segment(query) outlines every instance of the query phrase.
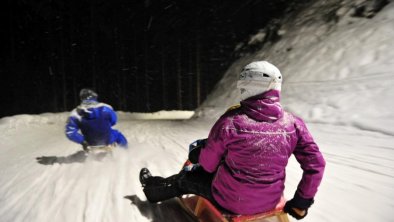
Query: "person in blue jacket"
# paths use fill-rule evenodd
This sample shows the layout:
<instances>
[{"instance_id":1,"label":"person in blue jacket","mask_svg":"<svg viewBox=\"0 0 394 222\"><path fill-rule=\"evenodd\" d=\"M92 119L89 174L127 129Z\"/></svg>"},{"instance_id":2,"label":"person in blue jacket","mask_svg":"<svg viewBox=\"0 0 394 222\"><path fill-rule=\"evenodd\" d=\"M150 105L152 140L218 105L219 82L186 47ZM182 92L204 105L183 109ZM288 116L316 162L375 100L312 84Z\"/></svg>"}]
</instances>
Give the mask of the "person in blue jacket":
<instances>
[{"instance_id":1,"label":"person in blue jacket","mask_svg":"<svg viewBox=\"0 0 394 222\"><path fill-rule=\"evenodd\" d=\"M81 104L72 111L67 122L65 131L67 138L76 143L81 144L84 150L87 151L88 147L99 146L117 145L123 148L127 148L128 143L127 140L121 132L111 127L116 124L117 120L116 114L111 106L107 104L99 102L97 93L90 89L81 89L80 94Z\"/></svg>"}]
</instances>

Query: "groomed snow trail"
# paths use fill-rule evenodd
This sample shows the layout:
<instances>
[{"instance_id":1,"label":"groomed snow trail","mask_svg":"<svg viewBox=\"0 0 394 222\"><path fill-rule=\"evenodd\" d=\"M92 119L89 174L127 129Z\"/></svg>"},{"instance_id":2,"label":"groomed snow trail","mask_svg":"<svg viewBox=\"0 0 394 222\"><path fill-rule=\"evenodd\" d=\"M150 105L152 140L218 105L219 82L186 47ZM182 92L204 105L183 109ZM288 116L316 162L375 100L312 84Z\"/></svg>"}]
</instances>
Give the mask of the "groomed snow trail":
<instances>
[{"instance_id":1,"label":"groomed snow trail","mask_svg":"<svg viewBox=\"0 0 394 222\"><path fill-rule=\"evenodd\" d=\"M376 222L393 222L392 211L394 207L394 150L393 81L394 5L392 1L372 19L344 17L334 26L325 22L319 7L311 7L294 18L289 18L290 23L283 26L287 31L279 42L233 64L197 113L214 118L219 115L230 105L237 101L238 93L235 86L239 71L251 60L262 59L271 61L280 68L285 79L282 97L284 107L305 119L327 162L326 171L314 204L303 222L351 222L355 221ZM64 125L68 113L60 114L22 115L0 119L0 222L7 222L53 222L110 222L131 221L178 222L190 220L180 209L176 202L170 201L157 205L147 203L138 180L139 169L147 166L154 175L169 176L177 172L187 156L188 145L196 139L205 138L215 120L199 119L186 121L134 120L123 116L116 127L123 132L129 141L129 150L116 150L113 157L102 161L88 160L83 163L75 162L67 164L41 165L34 158L42 156L68 156L80 151L81 147L67 140L64 134ZM302 172L292 157L287 168L286 199L292 197ZM335 1L318 1L314 4L330 4ZM347 9L346 3L337 13Z\"/></svg>"},{"instance_id":2,"label":"groomed snow trail","mask_svg":"<svg viewBox=\"0 0 394 222\"><path fill-rule=\"evenodd\" d=\"M80 147L67 140L64 135L64 114L44 115L36 116L19 116L3 119L0 124L3 133L0 142L0 220L5 222L26 221L57 221L61 222L100 221L191 221L174 200L157 205L147 203L138 180L139 170L143 167L148 167L154 175L169 176L177 172L187 155L188 144L196 139L206 137L213 122L209 120L171 121L146 121L122 120L117 127L129 138L130 150L115 150L113 158L107 158L102 161L88 160L83 163L76 162L67 164L41 165L34 158L41 156L66 156L79 151ZM390 212L393 208L394 180L393 168L394 158L393 137L379 133L359 130L352 127L321 124L308 124L327 161L327 170L315 203L305 221L391 221ZM291 198L300 177L301 172L295 160L291 159L287 172L286 198Z\"/></svg>"}]
</instances>

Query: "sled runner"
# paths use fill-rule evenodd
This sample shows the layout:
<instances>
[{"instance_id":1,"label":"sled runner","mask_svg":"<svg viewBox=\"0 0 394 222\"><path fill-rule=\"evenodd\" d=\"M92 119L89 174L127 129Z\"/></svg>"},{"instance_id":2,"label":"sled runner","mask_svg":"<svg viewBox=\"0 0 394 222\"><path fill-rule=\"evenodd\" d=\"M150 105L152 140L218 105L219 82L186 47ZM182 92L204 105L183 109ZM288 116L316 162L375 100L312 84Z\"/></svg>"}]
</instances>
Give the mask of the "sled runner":
<instances>
[{"instance_id":1,"label":"sled runner","mask_svg":"<svg viewBox=\"0 0 394 222\"><path fill-rule=\"evenodd\" d=\"M111 153L112 151L116 146L117 145L109 145L105 146L88 146L87 150L85 151L88 153L95 153L93 154L102 153L109 153L107 152Z\"/></svg>"},{"instance_id":2,"label":"sled runner","mask_svg":"<svg viewBox=\"0 0 394 222\"><path fill-rule=\"evenodd\" d=\"M182 197L178 198L181 205L184 209L198 221L203 222L289 222L287 214L282 210L286 200L282 197L276 208L270 211L253 215L235 215L224 213L217 209L214 205L204 198L196 195L185 195Z\"/></svg>"},{"instance_id":3,"label":"sled runner","mask_svg":"<svg viewBox=\"0 0 394 222\"><path fill-rule=\"evenodd\" d=\"M108 156L111 157L113 156L112 150L117 146L115 145L108 145L106 146L88 146L88 148L89 149L85 150L86 154L92 158L92 159L100 161L104 159L104 158Z\"/></svg>"}]
</instances>

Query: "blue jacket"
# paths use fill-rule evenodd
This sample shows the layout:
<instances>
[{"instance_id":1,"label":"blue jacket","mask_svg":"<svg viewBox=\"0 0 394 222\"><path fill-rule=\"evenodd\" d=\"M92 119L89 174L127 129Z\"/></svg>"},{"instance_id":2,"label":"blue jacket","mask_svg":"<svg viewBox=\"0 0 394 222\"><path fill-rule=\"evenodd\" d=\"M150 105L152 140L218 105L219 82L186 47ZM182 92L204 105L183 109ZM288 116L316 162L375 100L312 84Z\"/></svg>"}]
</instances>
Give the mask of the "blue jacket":
<instances>
[{"instance_id":1,"label":"blue jacket","mask_svg":"<svg viewBox=\"0 0 394 222\"><path fill-rule=\"evenodd\" d=\"M127 141L125 137L118 131L111 127L116 124L117 120L116 114L110 105L104 104L99 102L95 100L84 100L79 106L72 111L68 119L66 127L66 136L71 140L77 143L82 144L85 140L89 146L94 146L107 145L111 144L116 143L124 147L128 146L127 145Z\"/></svg>"}]
</instances>

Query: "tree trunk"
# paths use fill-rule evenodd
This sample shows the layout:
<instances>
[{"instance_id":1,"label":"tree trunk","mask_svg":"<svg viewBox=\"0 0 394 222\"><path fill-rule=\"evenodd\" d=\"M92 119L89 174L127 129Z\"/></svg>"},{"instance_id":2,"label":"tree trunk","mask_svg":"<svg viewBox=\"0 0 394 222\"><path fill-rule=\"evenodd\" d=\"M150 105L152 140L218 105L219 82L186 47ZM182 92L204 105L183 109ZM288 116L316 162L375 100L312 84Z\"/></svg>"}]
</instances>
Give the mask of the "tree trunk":
<instances>
[{"instance_id":1,"label":"tree trunk","mask_svg":"<svg viewBox=\"0 0 394 222\"><path fill-rule=\"evenodd\" d=\"M122 65L120 52L119 41L118 28L116 27L113 28L113 33L115 48L115 55L117 67L115 69L115 76L116 78L114 79L116 88L114 91L115 96L117 99L118 108L120 109L124 108L122 106L121 93L122 95L121 88L121 78L120 74L122 71Z\"/></svg>"},{"instance_id":2,"label":"tree trunk","mask_svg":"<svg viewBox=\"0 0 394 222\"><path fill-rule=\"evenodd\" d=\"M8 7L5 7L9 9L8 10L9 28L8 26L9 34L9 39L10 55L9 62L10 60L8 71L10 73L15 73L16 63L16 52L15 43L14 22L14 14L13 10L12 1L8 0ZM19 87L15 86L13 82L11 86L5 86L11 88L10 92L14 95L9 95L13 98L12 103L12 109L15 113L19 108L19 104L15 101L20 101L20 99L18 93Z\"/></svg>"},{"instance_id":3,"label":"tree trunk","mask_svg":"<svg viewBox=\"0 0 394 222\"><path fill-rule=\"evenodd\" d=\"M196 105L197 107L200 106L201 102L201 54L200 50L201 46L200 39L199 31L196 32L195 42L196 40L195 49L196 50L195 55L196 55L195 60L196 69L195 70L196 80L195 84L196 88Z\"/></svg>"},{"instance_id":4,"label":"tree trunk","mask_svg":"<svg viewBox=\"0 0 394 222\"><path fill-rule=\"evenodd\" d=\"M132 105L134 110L139 111L140 111L141 107L140 105L141 97L143 96L138 96L140 91L140 87L138 75L138 62L137 58L138 58L137 48L137 44L139 44L137 41L137 34L135 25L133 25L132 28L132 32L133 36L132 41L133 41L132 46L132 68L131 72L133 77L133 84Z\"/></svg>"},{"instance_id":5,"label":"tree trunk","mask_svg":"<svg viewBox=\"0 0 394 222\"><path fill-rule=\"evenodd\" d=\"M92 78L91 76L92 83L92 87L97 90L98 90L97 85L97 77L96 58L97 51L96 48L96 36L95 38L96 32L96 23L97 25L96 17L95 12L96 14L96 0L92 0L90 6L90 25L91 31L90 29L91 39L91 72Z\"/></svg>"},{"instance_id":6,"label":"tree trunk","mask_svg":"<svg viewBox=\"0 0 394 222\"><path fill-rule=\"evenodd\" d=\"M162 90L162 103L163 109L167 109L168 108L167 93L168 87L167 89L167 84L166 79L167 81L166 70L166 56L165 51L163 46L162 45L161 58L161 68Z\"/></svg>"},{"instance_id":7,"label":"tree trunk","mask_svg":"<svg viewBox=\"0 0 394 222\"><path fill-rule=\"evenodd\" d=\"M69 56L70 56L69 73L71 74L72 80L72 98L71 103L72 101L72 106L74 106L79 103L79 96L77 83L76 78L76 76L80 76L78 74L80 70L77 70L77 61L75 57L75 47L77 47L76 43L74 42L75 40L75 28L74 24L75 20L74 21L73 13L70 13L69 18L69 38L70 42L69 43L70 51Z\"/></svg>"},{"instance_id":8,"label":"tree trunk","mask_svg":"<svg viewBox=\"0 0 394 222\"><path fill-rule=\"evenodd\" d=\"M182 71L181 48L181 42L179 39L177 50L177 82L177 101L178 109L181 110L183 109L182 96Z\"/></svg>"},{"instance_id":9,"label":"tree trunk","mask_svg":"<svg viewBox=\"0 0 394 222\"><path fill-rule=\"evenodd\" d=\"M56 76L54 72L53 71L52 66L49 66L48 69L49 74L51 78L52 93L53 103L53 111L56 112L58 111L58 105L57 90L58 90L56 86L57 86L56 81Z\"/></svg>"},{"instance_id":10,"label":"tree trunk","mask_svg":"<svg viewBox=\"0 0 394 222\"><path fill-rule=\"evenodd\" d=\"M194 55L193 44L189 42L188 47L188 61L188 76L187 74L188 80L188 94L187 92L188 97L188 101L187 106L188 104L188 109L192 109L195 103L194 100L195 100L194 95L194 88L195 84L194 75L194 62L195 64Z\"/></svg>"},{"instance_id":11,"label":"tree trunk","mask_svg":"<svg viewBox=\"0 0 394 222\"><path fill-rule=\"evenodd\" d=\"M49 64L48 65L48 70L50 81L51 89L48 89L48 94L49 92L52 96L53 100L52 101L53 111L56 112L59 110L58 97L58 80L57 78L55 69L57 64L56 59L56 53L54 45L54 41L55 37L54 34L54 30L51 23L49 21L48 26L48 43L49 41L48 60Z\"/></svg>"},{"instance_id":12,"label":"tree trunk","mask_svg":"<svg viewBox=\"0 0 394 222\"><path fill-rule=\"evenodd\" d=\"M62 106L63 106L61 110L64 111L68 110L67 109L67 82L65 68L65 57L64 48L65 42L64 44L63 26L60 30L60 60L61 58L60 65L60 69L62 80L62 99L63 101ZM61 23L63 22L61 21L60 21Z\"/></svg>"},{"instance_id":13,"label":"tree trunk","mask_svg":"<svg viewBox=\"0 0 394 222\"><path fill-rule=\"evenodd\" d=\"M149 47L147 31L145 31L144 34L145 35L144 40L144 57L143 55L144 62L143 60L144 66L144 80L145 98L145 106L147 110L147 111L151 111L150 96L150 82L151 82L149 74Z\"/></svg>"}]
</instances>

